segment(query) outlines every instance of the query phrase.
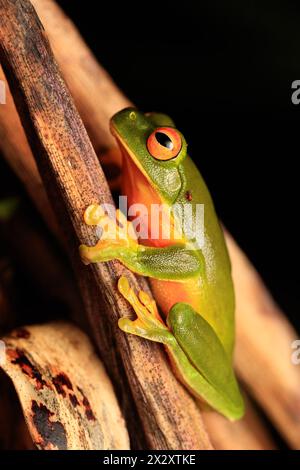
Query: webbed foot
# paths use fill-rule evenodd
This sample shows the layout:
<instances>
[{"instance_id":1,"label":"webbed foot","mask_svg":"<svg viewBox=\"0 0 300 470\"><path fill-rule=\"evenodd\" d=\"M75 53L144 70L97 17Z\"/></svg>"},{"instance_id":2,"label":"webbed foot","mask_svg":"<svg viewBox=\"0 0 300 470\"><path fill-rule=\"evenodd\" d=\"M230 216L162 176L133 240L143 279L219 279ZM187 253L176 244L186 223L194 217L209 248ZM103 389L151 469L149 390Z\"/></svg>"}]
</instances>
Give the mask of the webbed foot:
<instances>
[{"instance_id":1,"label":"webbed foot","mask_svg":"<svg viewBox=\"0 0 300 470\"><path fill-rule=\"evenodd\" d=\"M107 261L120 258L124 250L134 250L138 244L135 232L131 222L129 222L121 211L117 209L115 214L115 218L110 217L103 209L101 205L95 204L88 206L84 214L85 223L88 225L96 226L101 229L101 237L95 246L91 246L81 245L79 248L81 258L85 264Z\"/></svg>"},{"instance_id":2,"label":"webbed foot","mask_svg":"<svg viewBox=\"0 0 300 470\"><path fill-rule=\"evenodd\" d=\"M162 343L167 344L173 339L173 336L162 320L159 314L155 301L151 299L147 293L143 291L139 291L138 296L135 293L129 284L128 279L123 275L118 282L118 288L120 292L133 308L138 317L133 321L127 318L120 318L118 324L120 329L127 333L129 333L140 336L149 340Z\"/></svg>"}]
</instances>

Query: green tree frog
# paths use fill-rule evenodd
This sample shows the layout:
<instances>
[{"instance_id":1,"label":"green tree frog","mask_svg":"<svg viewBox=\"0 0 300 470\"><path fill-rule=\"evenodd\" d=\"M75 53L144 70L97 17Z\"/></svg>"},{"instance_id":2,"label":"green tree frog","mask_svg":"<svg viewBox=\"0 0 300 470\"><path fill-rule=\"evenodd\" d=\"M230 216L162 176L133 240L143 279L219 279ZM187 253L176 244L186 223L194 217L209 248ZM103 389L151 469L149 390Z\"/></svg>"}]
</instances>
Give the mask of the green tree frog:
<instances>
[{"instance_id":1,"label":"green tree frog","mask_svg":"<svg viewBox=\"0 0 300 470\"><path fill-rule=\"evenodd\" d=\"M234 343L234 295L230 262L223 235L210 194L197 168L187 153L187 142L168 116L156 113L145 114L133 108L126 108L111 118L111 130L119 145L123 156L122 177L122 194L127 196L128 207L139 207L138 227L119 210L113 227L115 232L112 238L112 225L109 217L99 205L90 205L84 215L87 224L102 226L102 234L98 244L90 247L83 245L79 248L82 259L86 264L117 259L135 273L149 277L152 291L157 304L143 291L136 294L130 286L126 277L120 277L118 284L119 290L132 306L138 317L134 320L123 318L119 320L119 326L123 331L163 344L168 352L175 374L191 393L231 420L240 419L244 412L244 405L232 366L232 358ZM197 207L204 207L203 239L201 244L191 228L197 217ZM162 208L159 218L148 217L154 207ZM184 209L187 205L190 209L187 223L182 223ZM137 228L145 230L143 237L137 237ZM163 231L168 226L167 236Z\"/></svg>"}]
</instances>

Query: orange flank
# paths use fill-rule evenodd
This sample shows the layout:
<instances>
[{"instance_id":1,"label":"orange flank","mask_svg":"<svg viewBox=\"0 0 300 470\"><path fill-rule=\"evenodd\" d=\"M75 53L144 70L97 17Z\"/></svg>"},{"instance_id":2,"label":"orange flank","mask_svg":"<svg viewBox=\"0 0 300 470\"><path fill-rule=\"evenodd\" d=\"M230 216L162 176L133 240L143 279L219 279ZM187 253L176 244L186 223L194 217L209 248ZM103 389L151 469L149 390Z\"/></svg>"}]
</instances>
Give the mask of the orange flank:
<instances>
[{"instance_id":1,"label":"orange flank","mask_svg":"<svg viewBox=\"0 0 300 470\"><path fill-rule=\"evenodd\" d=\"M183 242L183 239L176 232L173 219L170 215L168 208L163 203L156 191L152 188L147 179L129 156L124 155L123 160L122 185L122 194L126 194L128 205L128 217L132 222L136 230L138 236L142 233L142 237L139 237L139 242L144 245L156 247L165 247ZM137 204L137 201L142 201L142 204ZM124 153L127 151L122 149Z\"/></svg>"},{"instance_id":2,"label":"orange flank","mask_svg":"<svg viewBox=\"0 0 300 470\"><path fill-rule=\"evenodd\" d=\"M122 193L127 195L129 207L137 201L143 201L146 211L143 215L141 212L138 216L140 221L148 224L147 239L139 239L139 243L149 246L158 247L166 247L180 242L184 242L184 238L175 237L174 221L169 221L171 229L170 231L172 236L167 239L163 239L164 227L163 225L167 218L161 217L155 220L151 218L151 206L154 204L161 205L162 201L156 191L152 188L147 179L128 155L123 155L123 172L122 176L124 187ZM169 281L165 281L149 278L154 297L163 314L166 316L173 305L178 302L185 302L190 304L196 311L200 311L200 298L199 279L192 279L187 282ZM159 223L159 232L160 236L156 239L151 238L151 221L155 223ZM124 153L127 151L122 147ZM138 231L141 227L137 227Z\"/></svg>"},{"instance_id":3,"label":"orange flank","mask_svg":"<svg viewBox=\"0 0 300 470\"><path fill-rule=\"evenodd\" d=\"M199 279L190 280L186 282L170 281L164 281L150 278L151 289L161 312L166 316L167 316L170 310L175 303L182 302L190 304L197 312L201 311L200 295L199 286Z\"/></svg>"}]
</instances>

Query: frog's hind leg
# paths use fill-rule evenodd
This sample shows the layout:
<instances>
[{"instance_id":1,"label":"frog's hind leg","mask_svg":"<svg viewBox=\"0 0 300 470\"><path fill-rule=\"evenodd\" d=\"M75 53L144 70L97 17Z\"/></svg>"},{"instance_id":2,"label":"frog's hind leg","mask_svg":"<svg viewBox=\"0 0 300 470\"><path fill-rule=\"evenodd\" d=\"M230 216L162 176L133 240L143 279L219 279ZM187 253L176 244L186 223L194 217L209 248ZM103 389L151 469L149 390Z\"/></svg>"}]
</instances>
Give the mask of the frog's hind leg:
<instances>
[{"instance_id":1,"label":"frog's hind leg","mask_svg":"<svg viewBox=\"0 0 300 470\"><path fill-rule=\"evenodd\" d=\"M123 296L132 306L137 316L136 320L131 320L127 318L120 318L118 324L120 329L127 333L130 333L144 338L153 341L167 344L174 339L173 336L167 327L163 322L159 315L155 301L151 299L147 293L143 291L139 291L138 296L136 295L134 291L130 286L128 280L124 275L118 280L118 289Z\"/></svg>"},{"instance_id":2,"label":"frog's hind leg","mask_svg":"<svg viewBox=\"0 0 300 470\"><path fill-rule=\"evenodd\" d=\"M146 339L164 344L170 357L173 366L180 381L197 397L205 401L230 419L237 419L243 415L244 406L232 368L230 361L220 341L212 328L203 317L189 305L184 303L177 303L171 308L167 320L168 328L163 322L159 315L155 302L144 292L140 290L138 297L128 283L127 278L123 276L119 279L118 288L121 293L133 308L137 317L134 321L127 318L120 318L118 325L125 332L140 336Z\"/></svg>"}]
</instances>

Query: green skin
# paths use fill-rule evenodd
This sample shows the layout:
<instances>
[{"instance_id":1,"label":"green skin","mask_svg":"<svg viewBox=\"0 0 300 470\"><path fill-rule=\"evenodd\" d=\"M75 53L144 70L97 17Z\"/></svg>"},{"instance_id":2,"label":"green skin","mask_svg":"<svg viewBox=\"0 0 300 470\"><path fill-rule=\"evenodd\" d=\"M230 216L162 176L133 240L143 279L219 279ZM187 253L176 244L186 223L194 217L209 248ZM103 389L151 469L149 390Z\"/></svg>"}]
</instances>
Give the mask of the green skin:
<instances>
[{"instance_id":1,"label":"green skin","mask_svg":"<svg viewBox=\"0 0 300 470\"><path fill-rule=\"evenodd\" d=\"M201 300L196 312L189 304L180 302L175 304L169 312L166 325L153 316L142 313L138 323L125 319L119 320L119 325L122 330L165 345L176 369L178 377L194 395L200 398L229 419L234 420L241 418L244 413L244 405L232 367L232 355L234 343L234 295L230 263L222 231L208 190L198 170L187 154L187 143L180 133L182 145L179 153L175 158L165 161L155 159L148 151L147 142L149 135L159 127L175 127L173 121L167 116L160 114L144 114L130 108L117 113L112 119L112 130L118 141L134 158L135 163L145 176L163 203L170 205L187 203L186 193L190 190L193 195L191 205L204 204L205 229L204 246L200 250L192 239L174 246L166 247L150 247L137 244L129 247L107 246L103 249L81 246L81 255L85 262L98 262L117 259L134 272L155 279L180 281L186 283L197 281L201 292Z\"/></svg>"}]
</instances>

